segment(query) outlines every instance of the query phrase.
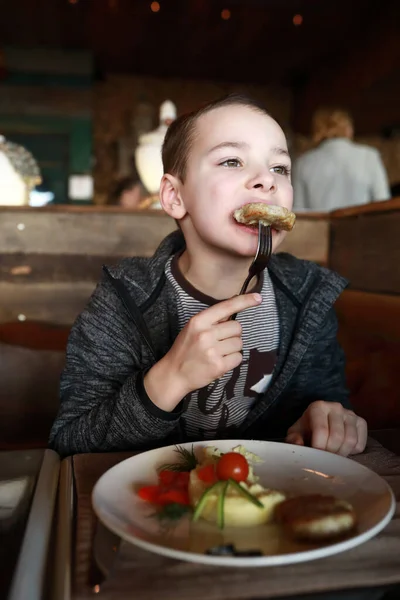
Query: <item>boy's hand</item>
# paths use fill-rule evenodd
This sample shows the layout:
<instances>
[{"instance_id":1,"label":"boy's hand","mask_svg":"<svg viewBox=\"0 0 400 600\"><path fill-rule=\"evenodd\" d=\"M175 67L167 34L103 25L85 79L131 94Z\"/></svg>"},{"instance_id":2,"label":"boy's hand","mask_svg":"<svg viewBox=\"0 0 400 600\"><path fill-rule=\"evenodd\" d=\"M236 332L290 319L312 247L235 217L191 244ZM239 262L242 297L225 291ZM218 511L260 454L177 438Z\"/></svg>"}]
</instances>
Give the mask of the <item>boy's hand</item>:
<instances>
[{"instance_id":1,"label":"boy's hand","mask_svg":"<svg viewBox=\"0 0 400 600\"><path fill-rule=\"evenodd\" d=\"M170 350L145 376L144 383L147 394L155 405L166 411L172 411L177 405L188 393L206 386L240 364L242 360L242 327L236 320L228 320L230 316L251 307L257 306L261 301L261 296L257 294L244 294L218 303L202 311L193 317L179 334Z\"/></svg>"},{"instance_id":2,"label":"boy's hand","mask_svg":"<svg viewBox=\"0 0 400 600\"><path fill-rule=\"evenodd\" d=\"M294 444L303 445L307 442L313 447L344 456L360 453L365 449L367 438L367 423L363 418L359 417L352 411L346 409L339 403L317 401L310 404L300 419L290 427L287 433L286 442Z\"/></svg>"}]
</instances>

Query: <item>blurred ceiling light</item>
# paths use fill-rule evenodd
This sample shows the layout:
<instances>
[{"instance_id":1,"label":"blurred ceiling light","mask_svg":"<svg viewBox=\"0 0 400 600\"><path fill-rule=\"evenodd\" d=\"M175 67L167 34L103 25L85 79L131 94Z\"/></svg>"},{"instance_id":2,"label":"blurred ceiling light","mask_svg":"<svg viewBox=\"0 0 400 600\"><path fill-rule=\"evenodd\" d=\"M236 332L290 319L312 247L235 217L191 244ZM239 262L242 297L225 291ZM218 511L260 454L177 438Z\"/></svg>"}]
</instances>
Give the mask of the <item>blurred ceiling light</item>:
<instances>
[{"instance_id":1,"label":"blurred ceiling light","mask_svg":"<svg viewBox=\"0 0 400 600\"><path fill-rule=\"evenodd\" d=\"M153 1L150 6L152 12L159 12L160 10L160 6L159 2L155 1Z\"/></svg>"},{"instance_id":2,"label":"blurred ceiling light","mask_svg":"<svg viewBox=\"0 0 400 600\"><path fill-rule=\"evenodd\" d=\"M68 0L70 4L77 4L78 0Z\"/></svg>"},{"instance_id":3,"label":"blurred ceiling light","mask_svg":"<svg viewBox=\"0 0 400 600\"><path fill-rule=\"evenodd\" d=\"M118 0L109 0L109 7L111 10L116 9L118 4Z\"/></svg>"},{"instance_id":4,"label":"blurred ceiling light","mask_svg":"<svg viewBox=\"0 0 400 600\"><path fill-rule=\"evenodd\" d=\"M300 26L302 24L303 20L303 16L300 14L295 14L293 18L293 24L296 26Z\"/></svg>"},{"instance_id":5,"label":"blurred ceiling light","mask_svg":"<svg viewBox=\"0 0 400 600\"><path fill-rule=\"evenodd\" d=\"M224 20L229 20L231 16L231 11L228 9L223 9L221 13L221 18Z\"/></svg>"}]
</instances>

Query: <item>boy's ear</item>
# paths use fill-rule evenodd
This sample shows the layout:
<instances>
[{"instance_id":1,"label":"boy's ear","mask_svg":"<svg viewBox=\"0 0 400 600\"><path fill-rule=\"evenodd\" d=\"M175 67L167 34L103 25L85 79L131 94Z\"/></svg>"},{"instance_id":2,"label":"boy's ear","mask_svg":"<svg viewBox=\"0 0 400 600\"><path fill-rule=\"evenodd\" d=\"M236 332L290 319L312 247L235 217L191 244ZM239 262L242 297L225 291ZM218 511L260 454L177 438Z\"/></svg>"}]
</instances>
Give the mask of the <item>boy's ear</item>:
<instances>
[{"instance_id":1,"label":"boy's ear","mask_svg":"<svg viewBox=\"0 0 400 600\"><path fill-rule=\"evenodd\" d=\"M186 209L182 199L180 180L175 176L168 174L164 174L161 181L159 196L161 206L168 215L175 219L180 220L186 215Z\"/></svg>"}]
</instances>

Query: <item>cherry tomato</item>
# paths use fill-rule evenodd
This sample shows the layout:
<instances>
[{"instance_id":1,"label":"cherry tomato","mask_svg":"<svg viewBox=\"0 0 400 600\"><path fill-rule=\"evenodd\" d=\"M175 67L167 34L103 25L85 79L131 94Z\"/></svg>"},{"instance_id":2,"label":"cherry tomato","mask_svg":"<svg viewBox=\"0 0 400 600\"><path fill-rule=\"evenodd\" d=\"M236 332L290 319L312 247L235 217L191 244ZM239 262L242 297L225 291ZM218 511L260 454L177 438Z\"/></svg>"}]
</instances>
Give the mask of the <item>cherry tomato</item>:
<instances>
[{"instance_id":1,"label":"cherry tomato","mask_svg":"<svg viewBox=\"0 0 400 600\"><path fill-rule=\"evenodd\" d=\"M189 483L190 475L191 474L187 471L183 472L178 472L176 473L176 477L174 482L174 486L178 488L187 488Z\"/></svg>"},{"instance_id":2,"label":"cherry tomato","mask_svg":"<svg viewBox=\"0 0 400 600\"><path fill-rule=\"evenodd\" d=\"M219 480L225 480L232 479L238 482L246 481L249 473L249 466L245 457L239 453L233 452L229 452L222 455L217 464L216 469L217 476Z\"/></svg>"},{"instance_id":3,"label":"cherry tomato","mask_svg":"<svg viewBox=\"0 0 400 600\"><path fill-rule=\"evenodd\" d=\"M177 473L173 471L169 470L161 470L158 474L158 476L160 484L167 486L172 485L176 480Z\"/></svg>"},{"instance_id":4,"label":"cherry tomato","mask_svg":"<svg viewBox=\"0 0 400 600\"><path fill-rule=\"evenodd\" d=\"M210 464L200 468L197 471L197 475L199 479L205 483L209 483L212 484L217 482L217 476L215 470L215 466L214 464Z\"/></svg>"}]
</instances>

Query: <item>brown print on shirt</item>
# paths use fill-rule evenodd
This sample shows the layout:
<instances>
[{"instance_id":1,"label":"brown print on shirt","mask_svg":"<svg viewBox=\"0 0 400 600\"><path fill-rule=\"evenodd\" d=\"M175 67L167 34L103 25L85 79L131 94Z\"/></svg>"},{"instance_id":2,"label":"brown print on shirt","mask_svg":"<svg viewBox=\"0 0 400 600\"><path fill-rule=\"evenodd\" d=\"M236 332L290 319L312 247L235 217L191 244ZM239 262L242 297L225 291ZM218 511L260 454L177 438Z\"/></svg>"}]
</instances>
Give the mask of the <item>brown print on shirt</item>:
<instances>
[{"instance_id":1,"label":"brown print on shirt","mask_svg":"<svg viewBox=\"0 0 400 600\"><path fill-rule=\"evenodd\" d=\"M224 408L228 409L224 402L231 400L237 395L246 398L256 398L265 391L269 384L276 361L276 350L261 352L256 348L249 350L249 359L243 362L233 370L230 378L227 382L219 397L212 401L211 396L218 386L219 380L216 381L198 390L197 399L198 408L201 413L205 415L215 414L224 404ZM248 365L246 378L243 390L235 390L240 379L240 375L243 371L246 364ZM229 418L229 414L224 409L220 425L228 423Z\"/></svg>"},{"instance_id":2,"label":"brown print on shirt","mask_svg":"<svg viewBox=\"0 0 400 600\"><path fill-rule=\"evenodd\" d=\"M261 352L256 348L250 350L249 362L245 386L243 392L244 397L256 397L265 392L271 380L277 357L277 352L275 349L267 352Z\"/></svg>"}]
</instances>

